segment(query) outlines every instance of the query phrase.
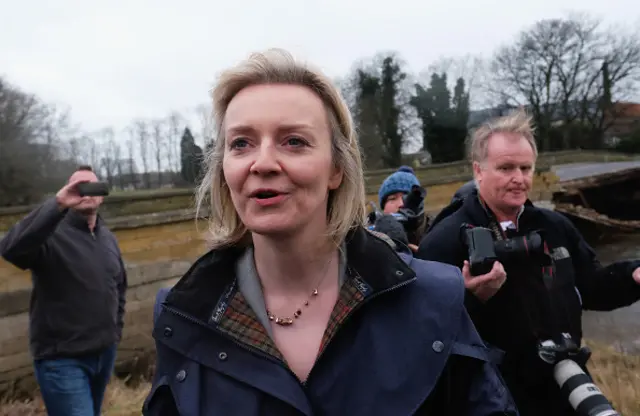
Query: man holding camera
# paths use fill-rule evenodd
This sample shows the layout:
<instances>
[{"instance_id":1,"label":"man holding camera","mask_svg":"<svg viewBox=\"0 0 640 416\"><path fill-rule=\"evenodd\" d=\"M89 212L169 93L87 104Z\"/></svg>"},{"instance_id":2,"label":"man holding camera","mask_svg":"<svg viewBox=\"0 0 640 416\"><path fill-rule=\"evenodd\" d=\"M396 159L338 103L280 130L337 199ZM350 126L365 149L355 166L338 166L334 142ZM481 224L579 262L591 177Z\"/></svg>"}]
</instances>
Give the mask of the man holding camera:
<instances>
[{"instance_id":1,"label":"man holding camera","mask_svg":"<svg viewBox=\"0 0 640 416\"><path fill-rule=\"evenodd\" d=\"M640 262L619 262L603 268L597 260L594 252L570 221L559 213L536 207L527 199L531 188L537 153L530 117L521 111L489 122L478 128L471 137L470 150L477 192L468 193L457 209L439 222L426 234L415 257L453 264L461 268L465 280L467 308L480 334L488 345L502 350L505 354L499 366L522 416L543 415L547 416L576 415L574 407L606 409L608 404L595 388L587 385L586 364L590 354L586 348L581 348L582 334L581 317L583 309L606 311L629 305L640 299ZM569 383L565 383L566 362L576 362L580 373ZM571 405L568 396L573 390L581 394L573 394Z\"/></svg>"},{"instance_id":2,"label":"man holding camera","mask_svg":"<svg viewBox=\"0 0 640 416\"><path fill-rule=\"evenodd\" d=\"M83 191L87 184L100 185L90 167L84 166L73 173L68 182L56 195L37 208L10 229L0 242L0 253L5 260L24 270L31 269L33 285L30 307L30 347L34 360L35 373L48 414L54 416L74 416L99 415L104 393L113 370L117 346L122 334L127 278L120 251L114 235L109 231L97 212L104 197L87 195L105 194L105 191Z\"/></svg>"}]
</instances>

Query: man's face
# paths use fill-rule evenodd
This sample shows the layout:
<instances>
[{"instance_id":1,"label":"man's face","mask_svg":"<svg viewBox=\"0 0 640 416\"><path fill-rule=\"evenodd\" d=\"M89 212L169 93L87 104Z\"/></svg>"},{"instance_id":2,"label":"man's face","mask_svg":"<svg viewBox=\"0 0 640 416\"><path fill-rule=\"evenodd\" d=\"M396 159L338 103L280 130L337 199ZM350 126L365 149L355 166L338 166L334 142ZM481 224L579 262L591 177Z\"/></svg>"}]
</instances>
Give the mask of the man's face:
<instances>
[{"instance_id":1,"label":"man's face","mask_svg":"<svg viewBox=\"0 0 640 416\"><path fill-rule=\"evenodd\" d=\"M84 196L82 202L73 208L74 210L86 215L93 214L97 211L99 207L102 203L104 198L97 196L92 197L90 196ZM98 179L94 172L81 170L74 172L69 179L69 183L78 180L82 180L88 182L98 182Z\"/></svg>"},{"instance_id":2,"label":"man's face","mask_svg":"<svg viewBox=\"0 0 640 416\"><path fill-rule=\"evenodd\" d=\"M479 194L492 210L507 215L512 215L518 212L528 198L528 194L531 189L535 162L533 149L525 138L517 134L497 133L489 138L486 160L482 163L474 162L474 175L479 187Z\"/></svg>"}]
</instances>

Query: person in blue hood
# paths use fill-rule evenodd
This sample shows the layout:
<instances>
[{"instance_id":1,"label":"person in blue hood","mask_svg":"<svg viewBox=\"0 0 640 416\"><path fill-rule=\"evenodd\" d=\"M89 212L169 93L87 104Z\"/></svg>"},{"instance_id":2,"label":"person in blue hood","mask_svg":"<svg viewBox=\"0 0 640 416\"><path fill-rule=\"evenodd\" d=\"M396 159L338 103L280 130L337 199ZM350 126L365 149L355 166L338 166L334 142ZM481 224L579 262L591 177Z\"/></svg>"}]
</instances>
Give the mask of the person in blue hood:
<instances>
[{"instance_id":1,"label":"person in blue hood","mask_svg":"<svg viewBox=\"0 0 640 416\"><path fill-rule=\"evenodd\" d=\"M403 197L410 192L413 186L420 186L420 183L415 175L414 170L408 166L401 166L398 170L387 177L383 182L378 192L378 200L380 208L385 214L392 214L396 213L404 206Z\"/></svg>"},{"instance_id":2,"label":"person in blue hood","mask_svg":"<svg viewBox=\"0 0 640 416\"><path fill-rule=\"evenodd\" d=\"M424 210L424 198L427 192L421 186L412 168L406 165L399 168L385 179L380 187L378 194L379 205L382 212L370 217L371 229L387 234L398 242L401 242L400 246L406 246L415 252L428 224L428 218ZM413 192L415 196L419 193L422 200L412 206L407 205L407 195ZM395 218L403 227L394 227L389 218ZM402 238L398 238L398 232L406 234Z\"/></svg>"}]
</instances>

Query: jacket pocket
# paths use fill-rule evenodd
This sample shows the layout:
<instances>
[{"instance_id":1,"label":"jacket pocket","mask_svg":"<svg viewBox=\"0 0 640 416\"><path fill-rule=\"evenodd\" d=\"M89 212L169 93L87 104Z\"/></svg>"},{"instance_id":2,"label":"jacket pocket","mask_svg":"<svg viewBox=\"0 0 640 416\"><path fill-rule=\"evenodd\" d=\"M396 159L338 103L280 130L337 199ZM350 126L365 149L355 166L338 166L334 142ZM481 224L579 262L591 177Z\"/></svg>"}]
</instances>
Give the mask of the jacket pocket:
<instances>
[{"instance_id":1,"label":"jacket pocket","mask_svg":"<svg viewBox=\"0 0 640 416\"><path fill-rule=\"evenodd\" d=\"M143 416L180 416L170 384L169 385L167 376L163 376L154 383L150 392L144 402L142 412Z\"/></svg>"},{"instance_id":2,"label":"jacket pocket","mask_svg":"<svg viewBox=\"0 0 640 416\"><path fill-rule=\"evenodd\" d=\"M498 369L498 364L502 361L503 352L495 347L471 345L455 343L452 352L452 358L457 357L468 364L457 367L457 373L455 377L462 380L466 379L468 384L467 394L458 396L460 392L454 393L455 399L454 403L460 401L464 402L466 395L466 415L471 416L505 415L516 416L518 412L512 397Z\"/></svg>"}]
</instances>

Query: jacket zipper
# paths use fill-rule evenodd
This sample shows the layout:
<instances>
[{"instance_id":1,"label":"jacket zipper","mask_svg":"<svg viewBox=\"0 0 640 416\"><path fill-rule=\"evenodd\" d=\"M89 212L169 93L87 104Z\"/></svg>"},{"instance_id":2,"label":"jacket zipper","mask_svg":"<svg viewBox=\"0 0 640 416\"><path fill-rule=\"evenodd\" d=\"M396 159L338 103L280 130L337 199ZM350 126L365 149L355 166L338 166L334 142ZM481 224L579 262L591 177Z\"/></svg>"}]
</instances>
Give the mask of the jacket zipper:
<instances>
[{"instance_id":1,"label":"jacket zipper","mask_svg":"<svg viewBox=\"0 0 640 416\"><path fill-rule=\"evenodd\" d=\"M327 342L324 347L320 352L315 361L306 379L302 384L306 388L317 365L327 349L332 339L337 335L339 330L340 330L353 314L366 304L370 303L374 299L382 295L403 287L413 282L418 279L415 277L405 281L388 288L380 291L373 294L368 298L354 307L348 314L344 319L342 324L336 329L331 337Z\"/></svg>"},{"instance_id":2,"label":"jacket zipper","mask_svg":"<svg viewBox=\"0 0 640 416\"><path fill-rule=\"evenodd\" d=\"M305 390L316 366L322 356L328 347L329 343L352 315L363 306L379 296L400 288L413 282L418 279L416 277L375 293L352 309L344 319L342 325L338 327L332 336L317 357L305 381L300 381L298 377L283 361L247 344L240 342L219 330L213 328L202 321L189 315L183 313L171 307L164 305L161 306L173 314L198 325L208 330L212 330L246 351L256 354L273 362L285 368L299 383Z\"/></svg>"}]
</instances>

